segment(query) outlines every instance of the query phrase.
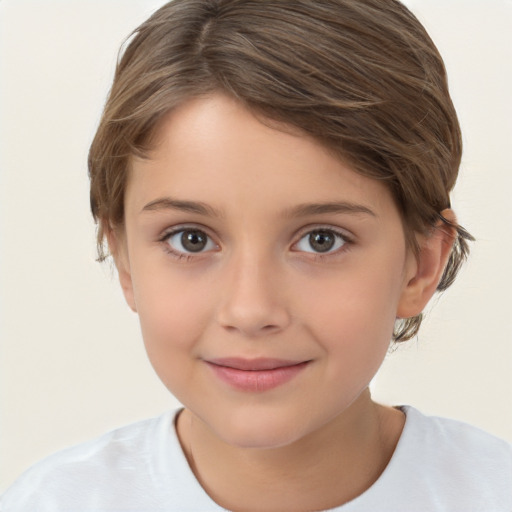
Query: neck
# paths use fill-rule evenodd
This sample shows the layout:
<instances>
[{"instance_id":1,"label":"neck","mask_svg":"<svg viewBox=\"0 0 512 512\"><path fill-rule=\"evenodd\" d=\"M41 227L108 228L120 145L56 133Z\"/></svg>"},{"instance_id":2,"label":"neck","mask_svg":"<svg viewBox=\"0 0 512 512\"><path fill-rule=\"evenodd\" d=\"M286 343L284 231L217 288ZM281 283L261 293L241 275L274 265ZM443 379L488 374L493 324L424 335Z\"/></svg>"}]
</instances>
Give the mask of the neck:
<instances>
[{"instance_id":1,"label":"neck","mask_svg":"<svg viewBox=\"0 0 512 512\"><path fill-rule=\"evenodd\" d=\"M221 440L188 410L183 411L178 420L178 434L191 468L200 483L213 500L228 510L255 512L326 510L350 501L361 494L376 481L389 462L403 427L404 417L400 411L374 404L367 389L348 409L318 430L287 446L269 449L242 448L230 445Z\"/></svg>"}]
</instances>

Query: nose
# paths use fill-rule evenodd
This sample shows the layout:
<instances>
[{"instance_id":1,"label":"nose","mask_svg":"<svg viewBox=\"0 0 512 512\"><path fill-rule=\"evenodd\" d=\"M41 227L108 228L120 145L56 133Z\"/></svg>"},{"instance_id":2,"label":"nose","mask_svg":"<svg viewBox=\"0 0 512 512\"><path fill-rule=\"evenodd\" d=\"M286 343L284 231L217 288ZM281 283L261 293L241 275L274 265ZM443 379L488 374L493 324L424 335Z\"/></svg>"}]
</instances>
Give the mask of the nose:
<instances>
[{"instance_id":1,"label":"nose","mask_svg":"<svg viewBox=\"0 0 512 512\"><path fill-rule=\"evenodd\" d=\"M266 259L253 256L243 256L229 262L229 271L225 274L226 279L220 285L222 289L222 298L218 306L218 323L228 331L238 332L246 337L255 338L280 332L288 327L291 318L285 292L282 285L282 272Z\"/></svg>"}]
</instances>

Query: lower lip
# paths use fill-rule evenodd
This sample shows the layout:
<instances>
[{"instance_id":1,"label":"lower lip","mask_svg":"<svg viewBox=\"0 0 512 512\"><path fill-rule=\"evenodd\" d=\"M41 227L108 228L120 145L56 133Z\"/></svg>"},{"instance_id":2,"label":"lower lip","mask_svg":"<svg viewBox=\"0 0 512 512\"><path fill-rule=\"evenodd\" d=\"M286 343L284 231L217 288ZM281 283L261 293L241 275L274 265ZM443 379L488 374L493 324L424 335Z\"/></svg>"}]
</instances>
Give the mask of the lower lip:
<instances>
[{"instance_id":1,"label":"lower lip","mask_svg":"<svg viewBox=\"0 0 512 512\"><path fill-rule=\"evenodd\" d=\"M225 382L234 388L242 391L253 392L264 392L278 387L290 381L305 369L309 362L305 362L294 365L265 370L244 370L208 363L208 365L213 371L219 379Z\"/></svg>"}]
</instances>

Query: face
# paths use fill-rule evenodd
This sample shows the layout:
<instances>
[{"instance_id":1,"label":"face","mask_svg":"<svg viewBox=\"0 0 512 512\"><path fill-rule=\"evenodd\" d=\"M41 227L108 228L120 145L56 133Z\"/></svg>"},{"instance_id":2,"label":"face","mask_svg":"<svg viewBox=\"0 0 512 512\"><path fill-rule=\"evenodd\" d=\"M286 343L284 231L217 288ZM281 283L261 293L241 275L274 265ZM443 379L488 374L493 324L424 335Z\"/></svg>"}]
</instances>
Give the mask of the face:
<instances>
[{"instance_id":1,"label":"face","mask_svg":"<svg viewBox=\"0 0 512 512\"><path fill-rule=\"evenodd\" d=\"M396 318L406 297L409 282L416 271L416 261L407 249L400 216L385 185L357 174L312 139L267 127L241 106L221 94L189 101L168 115L159 128L158 144L147 160L133 160L125 198L125 231L119 240L117 262L126 299L139 316L149 358L161 380L192 414L222 440L237 446L268 447L285 445L312 433L340 417L360 397L379 367L388 348Z\"/></svg>"}]
</instances>

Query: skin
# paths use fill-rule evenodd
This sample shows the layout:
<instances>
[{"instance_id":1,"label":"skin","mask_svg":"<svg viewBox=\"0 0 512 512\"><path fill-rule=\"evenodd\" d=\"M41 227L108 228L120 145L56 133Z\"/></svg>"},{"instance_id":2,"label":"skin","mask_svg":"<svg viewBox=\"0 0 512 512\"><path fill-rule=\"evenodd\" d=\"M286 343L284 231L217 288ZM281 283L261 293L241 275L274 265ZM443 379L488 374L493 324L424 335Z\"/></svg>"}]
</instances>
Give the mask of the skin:
<instances>
[{"instance_id":1,"label":"skin","mask_svg":"<svg viewBox=\"0 0 512 512\"><path fill-rule=\"evenodd\" d=\"M220 506L237 511L306 511L330 508L355 498L374 483L390 460L405 421L402 412L373 403L367 387L385 357L396 318L417 315L433 294L450 251L453 233L437 229L429 239L420 239L420 254L416 258L407 248L400 215L386 186L356 173L312 139L291 130L280 131L263 124L234 100L218 94L184 103L168 115L159 126L157 143L148 160L133 159L125 197L125 226L109 237L127 303L138 313L148 355L160 379L185 406L177 421L178 434L191 468L206 491ZM241 390L221 380L208 362L228 356L250 360L264 357L306 363L290 381L265 391ZM203 231L207 243L200 252L187 252L179 234L168 234L185 228ZM336 244L321 254L311 245L309 234L321 228L329 232ZM343 207L308 210L303 205L335 203Z\"/></svg>"}]
</instances>

